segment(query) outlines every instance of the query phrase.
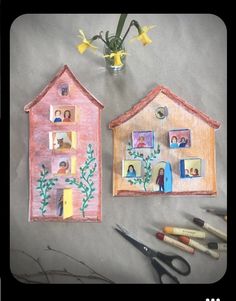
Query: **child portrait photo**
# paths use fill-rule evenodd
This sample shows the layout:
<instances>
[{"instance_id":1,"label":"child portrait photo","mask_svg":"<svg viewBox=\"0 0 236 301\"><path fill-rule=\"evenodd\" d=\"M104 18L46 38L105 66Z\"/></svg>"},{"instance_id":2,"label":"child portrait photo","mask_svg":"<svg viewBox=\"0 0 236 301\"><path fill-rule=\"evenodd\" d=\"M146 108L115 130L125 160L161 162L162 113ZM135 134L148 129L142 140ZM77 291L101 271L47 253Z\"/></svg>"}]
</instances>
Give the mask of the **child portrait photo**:
<instances>
[{"instance_id":1,"label":"child portrait photo","mask_svg":"<svg viewBox=\"0 0 236 301\"><path fill-rule=\"evenodd\" d=\"M58 123L58 124L62 123L75 122L75 106L69 105L65 105L67 106L51 106L50 111L50 120L54 123Z\"/></svg>"},{"instance_id":2,"label":"child portrait photo","mask_svg":"<svg viewBox=\"0 0 236 301\"><path fill-rule=\"evenodd\" d=\"M180 160L180 174L181 178L190 178L201 177L202 175L202 160L199 158L192 158L188 159L184 159Z\"/></svg>"},{"instance_id":3,"label":"child portrait photo","mask_svg":"<svg viewBox=\"0 0 236 301\"><path fill-rule=\"evenodd\" d=\"M133 131L132 134L132 146L135 148L153 148L154 146L154 132L152 131Z\"/></svg>"},{"instance_id":4,"label":"child portrait photo","mask_svg":"<svg viewBox=\"0 0 236 301\"><path fill-rule=\"evenodd\" d=\"M64 157L58 156L56 156L52 158L52 173L56 175L67 175L71 173L71 166L70 157L68 156L62 156Z\"/></svg>"},{"instance_id":5,"label":"child portrait photo","mask_svg":"<svg viewBox=\"0 0 236 301\"><path fill-rule=\"evenodd\" d=\"M188 148L191 146L191 142L190 131L189 129L175 129L177 130L173 130L169 131L169 144L170 148Z\"/></svg>"},{"instance_id":6,"label":"child portrait photo","mask_svg":"<svg viewBox=\"0 0 236 301\"><path fill-rule=\"evenodd\" d=\"M122 177L131 178L141 177L141 161L139 160L123 160L122 163Z\"/></svg>"}]
</instances>

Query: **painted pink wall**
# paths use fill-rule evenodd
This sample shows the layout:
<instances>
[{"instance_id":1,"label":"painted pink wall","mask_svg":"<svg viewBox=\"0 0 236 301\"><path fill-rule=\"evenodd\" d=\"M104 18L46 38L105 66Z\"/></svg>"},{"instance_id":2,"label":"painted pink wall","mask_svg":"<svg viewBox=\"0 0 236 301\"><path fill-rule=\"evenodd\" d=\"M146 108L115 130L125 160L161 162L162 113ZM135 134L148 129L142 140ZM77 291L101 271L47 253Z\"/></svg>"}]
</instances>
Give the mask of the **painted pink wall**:
<instances>
[{"instance_id":1,"label":"painted pink wall","mask_svg":"<svg viewBox=\"0 0 236 301\"><path fill-rule=\"evenodd\" d=\"M40 176L41 165L43 162L49 170L48 178L54 177L51 173L51 160L52 156L57 155L54 150L49 150L49 131L75 131L77 134L77 150L70 150L70 155L76 155L77 159L76 175L56 176L59 180L51 191L51 198L47 208L44 219L49 220L64 220L56 215L56 207L55 200L56 188L73 188L73 217L67 220L76 220L97 221L101 221L101 150L100 117L100 112L101 108L92 102L80 89L80 88L71 76L69 72L65 70L43 97L40 101L31 108L29 113L30 121L30 140L29 144L30 156L30 205L29 220L40 220L42 217L41 212L39 209L41 200L38 189L36 191L37 181ZM65 182L66 177L76 177L79 181L80 173L80 168L84 163L86 159L87 144L92 144L97 165L97 168L93 178L95 191L94 194L94 199L90 200L86 212L84 219L79 210L83 196L77 188ZM50 121L50 106L53 105L77 105L78 119L75 124L70 123L66 124L54 123ZM69 84L69 96L60 96L58 92L58 85L64 82Z\"/></svg>"}]
</instances>

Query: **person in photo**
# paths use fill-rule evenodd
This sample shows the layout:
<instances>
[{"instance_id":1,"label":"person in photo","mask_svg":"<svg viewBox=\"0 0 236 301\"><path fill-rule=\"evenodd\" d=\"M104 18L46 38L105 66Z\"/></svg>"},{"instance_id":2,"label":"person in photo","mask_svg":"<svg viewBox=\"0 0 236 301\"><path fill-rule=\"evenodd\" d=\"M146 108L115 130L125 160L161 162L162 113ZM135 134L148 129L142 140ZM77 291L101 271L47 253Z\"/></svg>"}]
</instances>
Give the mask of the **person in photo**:
<instances>
[{"instance_id":1,"label":"person in photo","mask_svg":"<svg viewBox=\"0 0 236 301\"><path fill-rule=\"evenodd\" d=\"M159 186L159 192L164 192L164 168L160 168L158 172L158 175L156 180L156 184L160 185Z\"/></svg>"},{"instance_id":2,"label":"person in photo","mask_svg":"<svg viewBox=\"0 0 236 301\"><path fill-rule=\"evenodd\" d=\"M136 173L135 169L133 165L129 165L128 168L126 177L136 177Z\"/></svg>"},{"instance_id":3,"label":"person in photo","mask_svg":"<svg viewBox=\"0 0 236 301\"><path fill-rule=\"evenodd\" d=\"M55 114L54 122L62 122L61 114L61 110L57 110L56 109Z\"/></svg>"}]
</instances>

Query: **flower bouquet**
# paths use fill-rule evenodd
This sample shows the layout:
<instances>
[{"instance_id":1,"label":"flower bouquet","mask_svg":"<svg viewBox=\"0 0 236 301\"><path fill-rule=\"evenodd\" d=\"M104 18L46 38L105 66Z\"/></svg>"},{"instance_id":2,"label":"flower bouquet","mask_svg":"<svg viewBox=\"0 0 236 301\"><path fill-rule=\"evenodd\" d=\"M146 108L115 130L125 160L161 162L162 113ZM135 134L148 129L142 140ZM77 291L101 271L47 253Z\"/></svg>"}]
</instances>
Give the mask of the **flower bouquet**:
<instances>
[{"instance_id":1,"label":"flower bouquet","mask_svg":"<svg viewBox=\"0 0 236 301\"><path fill-rule=\"evenodd\" d=\"M122 37L122 33L127 15L128 14L121 14L118 23L115 34L110 34L108 30L103 37L103 31L96 35L91 38L86 38L85 34L84 34L83 30L79 30L80 34L79 36L83 41L77 45L77 49L80 54L82 54L89 48L95 50L99 47L94 46L93 43L95 40L100 39L104 44L104 50L103 57L105 58L107 66L112 70L119 70L123 69L125 62L125 58L128 53L126 51L124 46L124 42L131 28L134 27L138 30L138 35L132 38L131 41L137 40L141 42L145 46L153 42L147 34L150 29L156 26L143 26L142 28L136 20L132 20L129 25L124 35Z\"/></svg>"}]
</instances>

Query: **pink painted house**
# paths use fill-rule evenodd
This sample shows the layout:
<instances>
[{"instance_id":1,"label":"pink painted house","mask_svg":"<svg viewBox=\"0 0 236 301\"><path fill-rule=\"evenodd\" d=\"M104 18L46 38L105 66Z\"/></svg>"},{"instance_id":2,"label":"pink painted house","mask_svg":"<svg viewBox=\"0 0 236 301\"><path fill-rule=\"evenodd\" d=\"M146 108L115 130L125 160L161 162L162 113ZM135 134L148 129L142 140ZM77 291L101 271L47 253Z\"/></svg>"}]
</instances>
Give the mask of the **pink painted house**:
<instances>
[{"instance_id":1,"label":"pink painted house","mask_svg":"<svg viewBox=\"0 0 236 301\"><path fill-rule=\"evenodd\" d=\"M100 122L103 105L81 85L67 66L64 66L42 92L38 96L25 106L24 110L29 113L29 221L76 221L97 222L101 222L101 129Z\"/></svg>"}]
</instances>

